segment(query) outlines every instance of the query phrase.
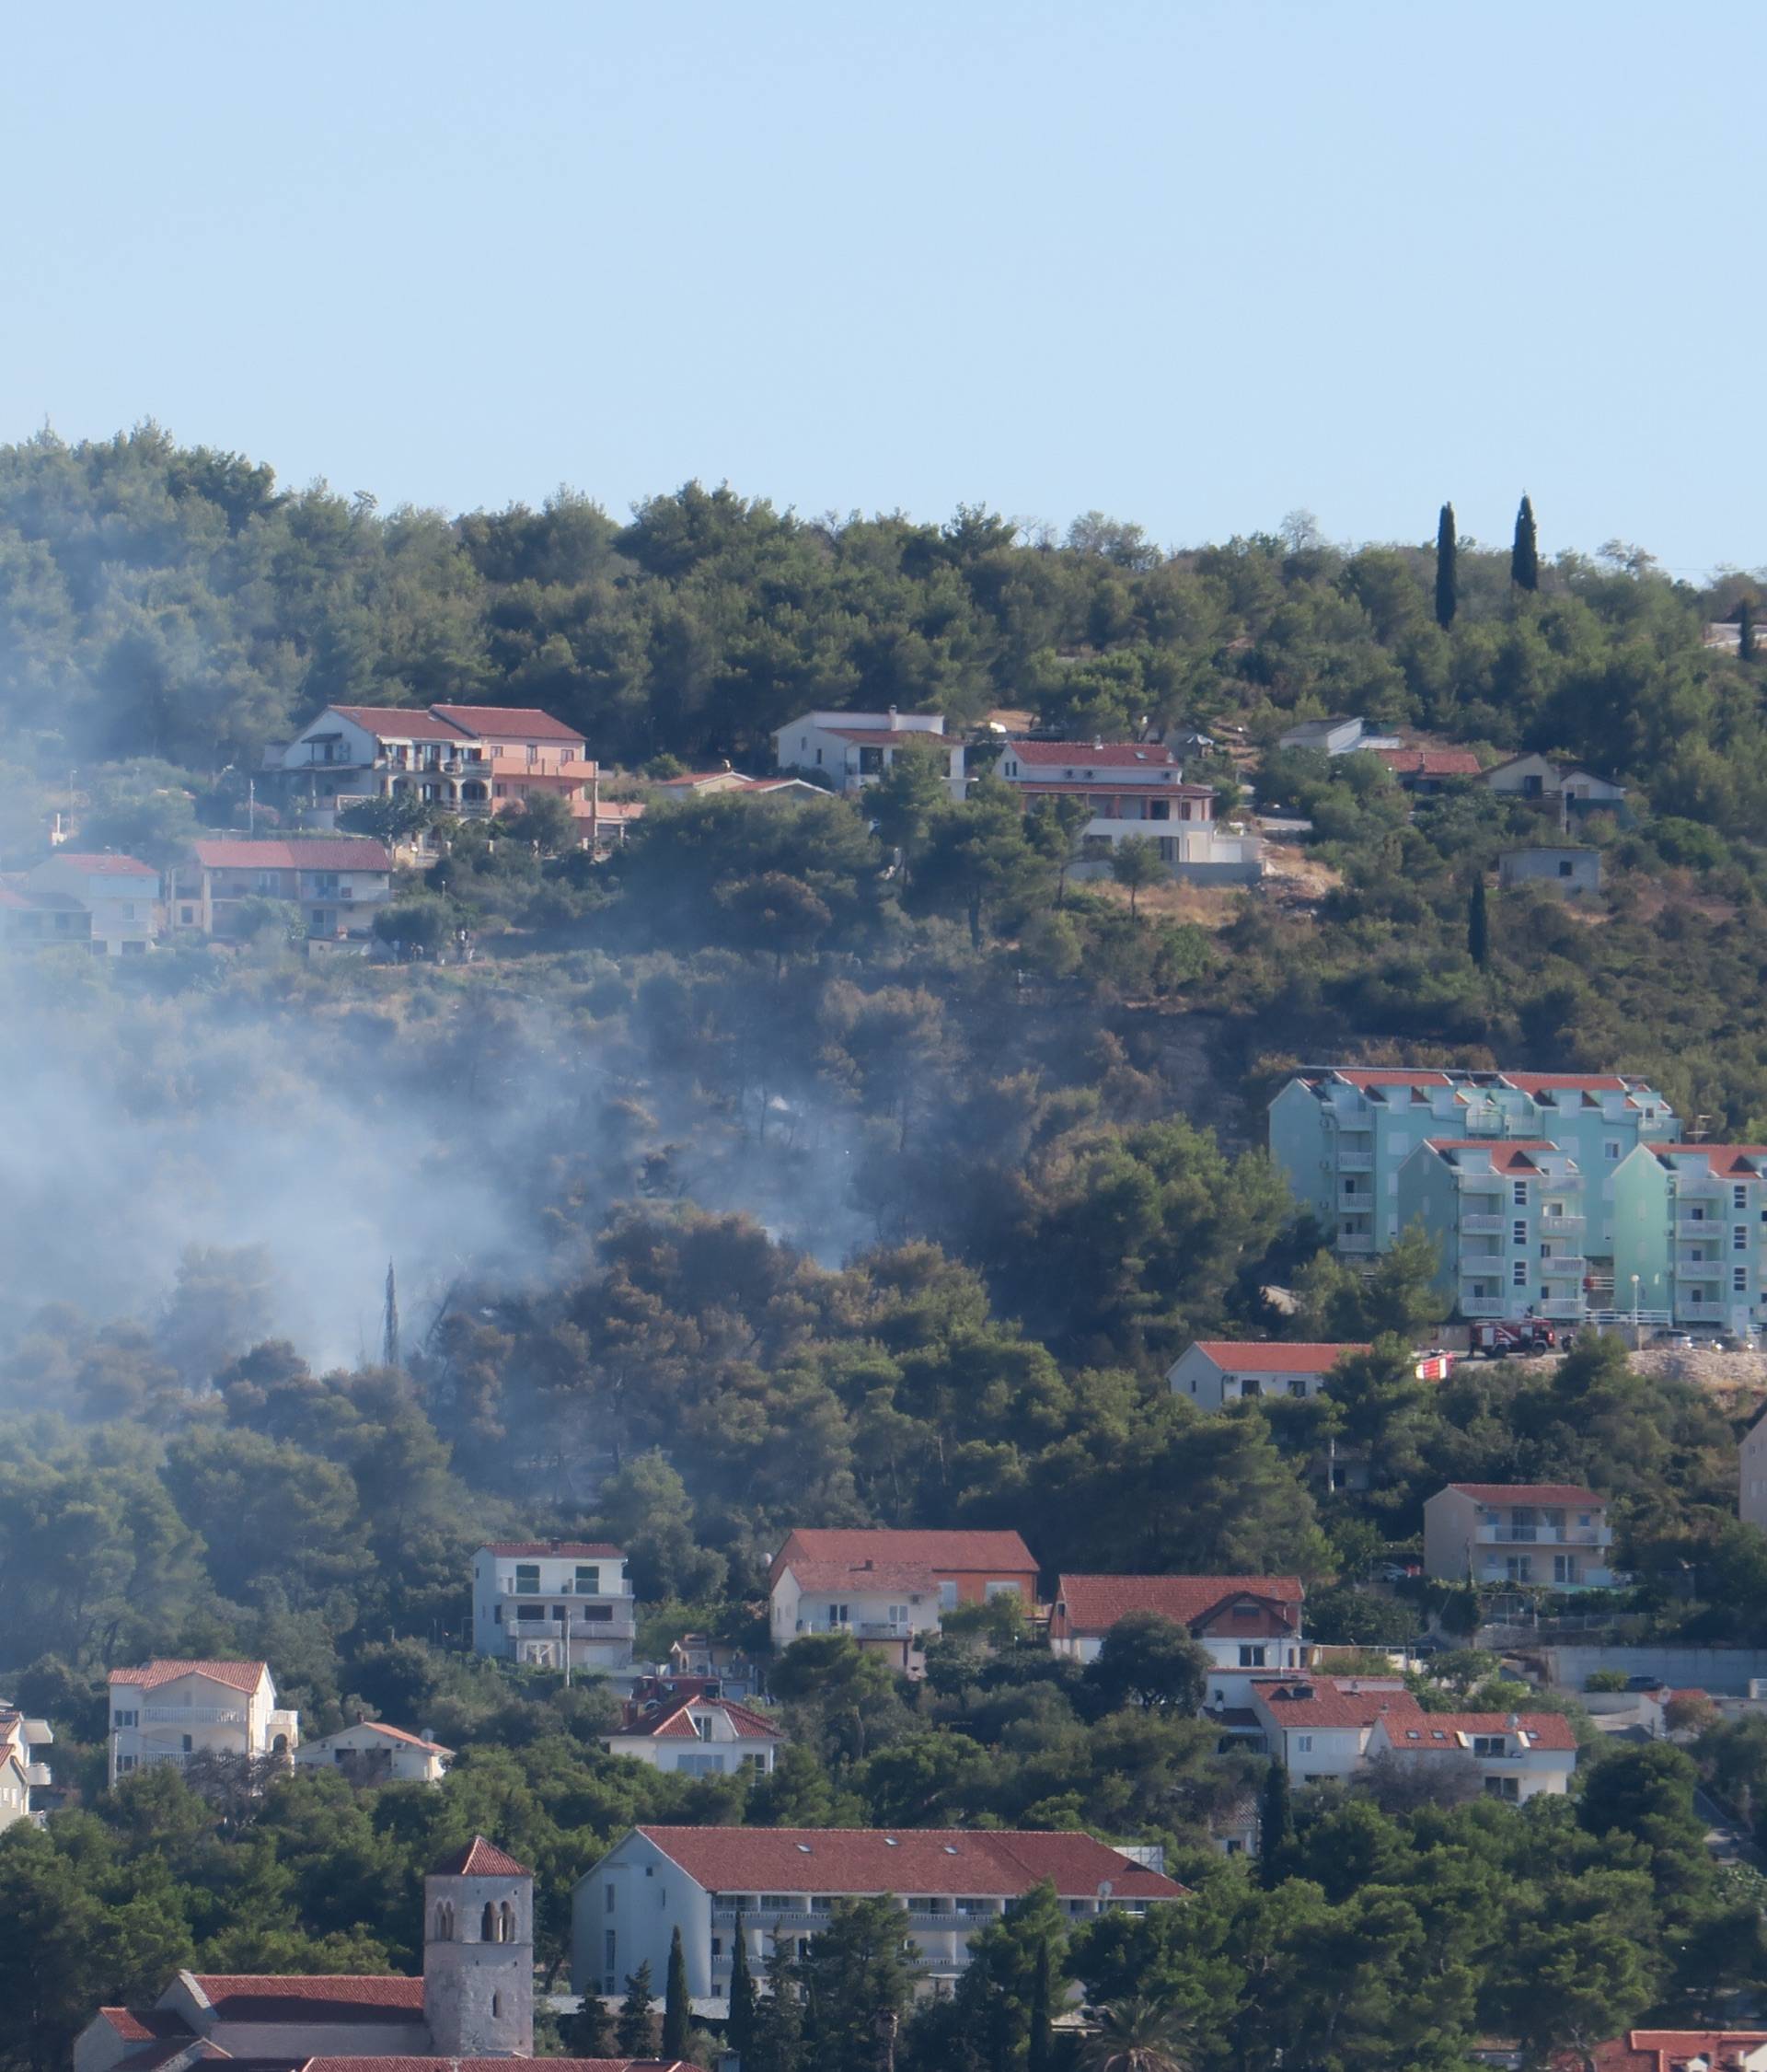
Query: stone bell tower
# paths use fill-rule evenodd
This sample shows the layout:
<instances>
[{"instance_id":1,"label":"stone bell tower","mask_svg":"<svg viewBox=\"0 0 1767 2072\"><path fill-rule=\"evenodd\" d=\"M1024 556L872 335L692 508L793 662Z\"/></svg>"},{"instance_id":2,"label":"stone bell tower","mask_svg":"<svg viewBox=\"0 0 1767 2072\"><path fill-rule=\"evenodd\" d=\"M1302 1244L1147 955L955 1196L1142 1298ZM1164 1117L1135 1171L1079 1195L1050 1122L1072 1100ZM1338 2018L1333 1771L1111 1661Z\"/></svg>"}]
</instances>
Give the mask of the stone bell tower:
<instances>
[{"instance_id":1,"label":"stone bell tower","mask_svg":"<svg viewBox=\"0 0 1767 2072\"><path fill-rule=\"evenodd\" d=\"M534 1937L532 1873L480 1835L434 1866L424 1883L424 2012L436 2055L452 2057L532 2056L533 2050Z\"/></svg>"}]
</instances>

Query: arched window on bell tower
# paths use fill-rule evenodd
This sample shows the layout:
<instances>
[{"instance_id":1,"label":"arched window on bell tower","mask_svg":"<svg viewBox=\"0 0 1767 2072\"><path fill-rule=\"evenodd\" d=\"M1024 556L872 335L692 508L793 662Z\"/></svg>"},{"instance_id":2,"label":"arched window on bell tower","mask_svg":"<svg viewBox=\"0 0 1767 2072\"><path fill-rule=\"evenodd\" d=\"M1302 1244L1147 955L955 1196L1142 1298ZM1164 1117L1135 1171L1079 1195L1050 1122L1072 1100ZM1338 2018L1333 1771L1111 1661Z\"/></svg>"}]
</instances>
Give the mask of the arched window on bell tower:
<instances>
[{"instance_id":1,"label":"arched window on bell tower","mask_svg":"<svg viewBox=\"0 0 1767 2072\"><path fill-rule=\"evenodd\" d=\"M488 1900L484 1906L481 1919L480 1940L486 1942L493 1942L501 1939L498 1931L499 1926L495 1904Z\"/></svg>"},{"instance_id":2,"label":"arched window on bell tower","mask_svg":"<svg viewBox=\"0 0 1767 2072\"><path fill-rule=\"evenodd\" d=\"M455 1910L452 1901L444 1900L438 1904L435 1909L433 1932L434 1939L441 1941L450 1941L455 1939Z\"/></svg>"},{"instance_id":3,"label":"arched window on bell tower","mask_svg":"<svg viewBox=\"0 0 1767 2072\"><path fill-rule=\"evenodd\" d=\"M515 1939L515 1923L514 1911L510 1902L504 1900L500 1906L499 1940L511 1943Z\"/></svg>"}]
</instances>

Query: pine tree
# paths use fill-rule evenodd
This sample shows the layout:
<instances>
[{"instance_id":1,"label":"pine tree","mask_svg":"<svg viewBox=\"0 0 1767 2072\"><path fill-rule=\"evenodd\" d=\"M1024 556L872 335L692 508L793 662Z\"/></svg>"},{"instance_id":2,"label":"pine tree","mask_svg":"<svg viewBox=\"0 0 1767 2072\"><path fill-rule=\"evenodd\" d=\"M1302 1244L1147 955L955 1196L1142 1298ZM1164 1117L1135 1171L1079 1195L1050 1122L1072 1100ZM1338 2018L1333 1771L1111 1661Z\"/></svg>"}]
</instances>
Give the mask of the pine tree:
<instances>
[{"instance_id":1,"label":"pine tree","mask_svg":"<svg viewBox=\"0 0 1767 2072\"><path fill-rule=\"evenodd\" d=\"M1280 1881L1293 1838L1293 1823L1288 1773L1281 1761L1274 1759L1269 1764L1261 1795L1259 1831L1259 1861L1260 1883L1268 1891Z\"/></svg>"},{"instance_id":2,"label":"pine tree","mask_svg":"<svg viewBox=\"0 0 1767 2072\"><path fill-rule=\"evenodd\" d=\"M767 1965L768 1993L757 1999L751 2031L749 2055L745 2058L744 2072L797 2072L803 2052L804 2012L798 1970L782 1941L777 1943Z\"/></svg>"},{"instance_id":3,"label":"pine tree","mask_svg":"<svg viewBox=\"0 0 1767 2072\"><path fill-rule=\"evenodd\" d=\"M565 2017L560 2024L560 2033L568 2055L584 2058L602 2058L612 2055L612 2025L603 2002L594 1993L586 1993L577 2012Z\"/></svg>"},{"instance_id":4,"label":"pine tree","mask_svg":"<svg viewBox=\"0 0 1767 2072\"><path fill-rule=\"evenodd\" d=\"M1753 661L1756 652L1756 630L1753 607L1750 599L1744 597L1739 608L1738 647L1739 658L1746 663Z\"/></svg>"},{"instance_id":5,"label":"pine tree","mask_svg":"<svg viewBox=\"0 0 1767 2072\"><path fill-rule=\"evenodd\" d=\"M1045 1939L1038 1945L1029 2010L1029 2025L1025 2072L1050 2072L1054 2043L1051 2016L1051 1962L1049 1942Z\"/></svg>"},{"instance_id":6,"label":"pine tree","mask_svg":"<svg viewBox=\"0 0 1767 2072\"><path fill-rule=\"evenodd\" d=\"M651 1968L647 1960L627 1980L627 1994L617 2017L615 2031L616 2054L626 2056L647 2057L653 2056L656 2039L652 2004L653 1997Z\"/></svg>"},{"instance_id":7,"label":"pine tree","mask_svg":"<svg viewBox=\"0 0 1767 2072\"><path fill-rule=\"evenodd\" d=\"M1437 546L1435 611L1438 625L1445 631L1450 627L1456 614L1458 599L1457 582L1457 526L1451 503L1445 503L1440 508Z\"/></svg>"},{"instance_id":8,"label":"pine tree","mask_svg":"<svg viewBox=\"0 0 1767 2072\"><path fill-rule=\"evenodd\" d=\"M1482 970L1487 967L1489 953L1488 920L1484 881L1482 874L1474 878L1468 911L1468 950L1472 961Z\"/></svg>"},{"instance_id":9,"label":"pine tree","mask_svg":"<svg viewBox=\"0 0 1767 2072\"><path fill-rule=\"evenodd\" d=\"M753 2043L756 2003L756 1991L748 1962L745 1935L740 1913L734 1924L733 1962L730 1987L727 2037L731 2049L746 2060Z\"/></svg>"},{"instance_id":10,"label":"pine tree","mask_svg":"<svg viewBox=\"0 0 1767 2072\"><path fill-rule=\"evenodd\" d=\"M1511 579L1515 586L1531 592L1537 591L1539 584L1537 529L1530 498L1524 493L1518 512L1512 552Z\"/></svg>"},{"instance_id":11,"label":"pine tree","mask_svg":"<svg viewBox=\"0 0 1767 2072\"><path fill-rule=\"evenodd\" d=\"M685 1956L680 1928L677 1925L673 1931L667 1967L661 2043L663 2056L672 2060L683 2058L687 2053L691 2025L691 2011Z\"/></svg>"}]
</instances>

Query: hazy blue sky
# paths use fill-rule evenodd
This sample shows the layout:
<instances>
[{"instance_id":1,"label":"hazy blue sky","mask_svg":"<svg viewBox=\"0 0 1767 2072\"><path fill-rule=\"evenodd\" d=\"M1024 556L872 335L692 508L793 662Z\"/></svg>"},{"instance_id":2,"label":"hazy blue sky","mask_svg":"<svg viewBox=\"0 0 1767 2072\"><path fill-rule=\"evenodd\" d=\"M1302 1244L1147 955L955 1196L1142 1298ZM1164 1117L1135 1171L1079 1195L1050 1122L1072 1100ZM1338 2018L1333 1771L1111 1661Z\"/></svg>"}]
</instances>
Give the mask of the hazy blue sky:
<instances>
[{"instance_id":1,"label":"hazy blue sky","mask_svg":"<svg viewBox=\"0 0 1767 2072\"><path fill-rule=\"evenodd\" d=\"M0 436L104 434L152 414L179 435L268 458L283 478L455 508L539 498L565 480L614 509L696 475L809 510L895 507L938 518L964 500L1058 524L1096 506L1178 544L1266 526L1305 505L1334 538L1426 538L1447 494L1472 535L1506 538L1521 488L1533 493L1545 548L1636 539L1678 571L1767 562L1750 397L1761 355L1762 265L1750 225L1761 192L1767 7L1619 0L1321 5L673 0L671 4L112 5L14 10L0 90Z\"/></svg>"}]
</instances>

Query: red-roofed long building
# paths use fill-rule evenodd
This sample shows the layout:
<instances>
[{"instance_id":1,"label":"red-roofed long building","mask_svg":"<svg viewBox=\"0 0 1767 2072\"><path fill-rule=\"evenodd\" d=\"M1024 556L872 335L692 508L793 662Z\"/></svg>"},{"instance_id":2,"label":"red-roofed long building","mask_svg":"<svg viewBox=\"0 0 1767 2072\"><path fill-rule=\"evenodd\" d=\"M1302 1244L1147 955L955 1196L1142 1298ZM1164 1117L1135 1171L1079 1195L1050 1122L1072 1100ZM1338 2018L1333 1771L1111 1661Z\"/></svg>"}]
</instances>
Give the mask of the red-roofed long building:
<instances>
[{"instance_id":1,"label":"red-roofed long building","mask_svg":"<svg viewBox=\"0 0 1767 2072\"><path fill-rule=\"evenodd\" d=\"M932 754L953 796L961 800L964 792L963 746L946 739L943 715L903 713L892 707L886 712L814 711L774 731L777 769L786 774L799 774L823 783L835 792L852 794L879 781L901 752Z\"/></svg>"},{"instance_id":2,"label":"red-roofed long building","mask_svg":"<svg viewBox=\"0 0 1767 2072\"><path fill-rule=\"evenodd\" d=\"M904 1908L904 1936L918 1951L914 1972L918 1991L947 1990L968 1962L970 1936L999 1918L1009 1904L1047 1879L1070 1916L1082 1919L1116 1908L1137 1913L1184 1898L1184 1889L1163 1874L1158 1850L1125 1852L1081 1834L930 1829L870 1830L645 1826L633 1829L577 1882L572 1900L572 1988L585 1994L616 1995L637 1965L649 1961L653 1977L664 1975L674 1928L680 1927L691 1996L726 2001L739 1918L752 1972L759 1976L773 1948L806 1945L842 1898L891 1893Z\"/></svg>"},{"instance_id":3,"label":"red-roofed long building","mask_svg":"<svg viewBox=\"0 0 1767 2072\"><path fill-rule=\"evenodd\" d=\"M1084 1663L1095 1659L1114 1625L1134 1613L1154 1613L1185 1627L1207 1653L1213 1664L1207 1702L1213 1707L1244 1705L1253 1675L1303 1667L1302 1585L1298 1577L1164 1575L1148 1576L1063 1573L1059 1578L1048 1631L1053 1651Z\"/></svg>"},{"instance_id":4,"label":"red-roofed long building","mask_svg":"<svg viewBox=\"0 0 1767 2072\"><path fill-rule=\"evenodd\" d=\"M241 935L267 901L296 907L309 937L323 940L366 932L376 910L391 897L392 856L379 841L361 837L314 835L271 838L231 835L196 838L171 874L167 902L173 930L227 939Z\"/></svg>"},{"instance_id":5,"label":"red-roofed long building","mask_svg":"<svg viewBox=\"0 0 1767 2072\"><path fill-rule=\"evenodd\" d=\"M1369 1763L1384 1759L1428 1767L1456 1767L1476 1780L1483 1794L1519 1804L1539 1795L1563 1795L1568 1790L1578 1751L1570 1721L1557 1713L1420 1713L1415 1719L1389 1712L1381 1713L1370 1732L1366 1752Z\"/></svg>"},{"instance_id":6,"label":"red-roofed long building","mask_svg":"<svg viewBox=\"0 0 1767 2072\"><path fill-rule=\"evenodd\" d=\"M1195 1341L1184 1351L1167 1372L1170 1388L1200 1408L1218 1411L1230 1402L1272 1395L1302 1399L1320 1393L1330 1372L1340 1360L1369 1351L1367 1343L1286 1343L1276 1341Z\"/></svg>"},{"instance_id":7,"label":"red-roofed long building","mask_svg":"<svg viewBox=\"0 0 1767 2072\"><path fill-rule=\"evenodd\" d=\"M531 1541L491 1543L478 1548L473 1560L473 1635L476 1652L543 1667L562 1668L568 1652L572 1668L614 1671L630 1666L635 1633L635 1605L622 1549L605 1543Z\"/></svg>"},{"instance_id":8,"label":"red-roofed long building","mask_svg":"<svg viewBox=\"0 0 1767 2072\"><path fill-rule=\"evenodd\" d=\"M939 1632L941 1611L1014 1592L1027 1612L1037 1603L1037 1564L1018 1533L999 1531L840 1528L794 1530L769 1568L770 1628L776 1650L806 1632L849 1632L862 1646L885 1652L905 1673L917 1673L921 1665L918 1643L923 1635Z\"/></svg>"},{"instance_id":9,"label":"red-roofed long building","mask_svg":"<svg viewBox=\"0 0 1767 2072\"><path fill-rule=\"evenodd\" d=\"M1614 1580L1610 1565L1612 1536L1604 1497L1577 1486L1555 1484L1506 1485L1468 1482L1449 1485L1425 1502L1425 1573L1442 1581L1549 1587L1561 1590L1610 1587Z\"/></svg>"},{"instance_id":10,"label":"red-roofed long building","mask_svg":"<svg viewBox=\"0 0 1767 2072\"><path fill-rule=\"evenodd\" d=\"M138 1666L109 1672L110 1783L140 1768L164 1764L181 1769L201 1755L257 1759L291 1755L299 1742L299 1714L280 1707L266 1662L211 1660L159 1659Z\"/></svg>"}]
</instances>

